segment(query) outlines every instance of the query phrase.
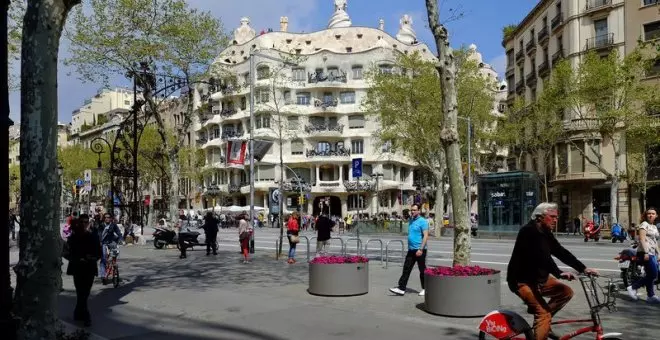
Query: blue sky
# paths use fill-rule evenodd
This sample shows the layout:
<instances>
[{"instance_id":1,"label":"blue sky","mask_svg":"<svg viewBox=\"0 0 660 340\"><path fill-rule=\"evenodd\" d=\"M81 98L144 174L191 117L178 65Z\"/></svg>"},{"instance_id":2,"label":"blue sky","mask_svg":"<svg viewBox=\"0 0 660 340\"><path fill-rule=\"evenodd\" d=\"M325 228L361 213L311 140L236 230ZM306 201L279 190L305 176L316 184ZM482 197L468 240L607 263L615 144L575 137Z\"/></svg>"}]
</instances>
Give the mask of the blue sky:
<instances>
[{"instance_id":1,"label":"blue sky","mask_svg":"<svg viewBox=\"0 0 660 340\"><path fill-rule=\"evenodd\" d=\"M476 44L485 61L492 64L501 75L505 64L504 50L501 45L502 27L509 24L519 22L539 0L441 0L441 18L447 19L450 8L463 13L463 18L446 23L449 30L452 46L457 47L463 45ZM226 31L230 33L238 26L241 17L245 16L250 17L252 26L258 31L269 28L279 29L279 17L289 16L289 31L317 31L325 28L334 8L332 0L187 0L191 6L210 11L224 22ZM435 52L435 45L427 23L424 0L348 0L348 11L354 26L366 26L377 27L380 18L385 19L385 30L394 36L398 30L400 17L405 13L413 17L413 25L419 40L428 44ZM59 71L59 121L71 122L71 112L82 105L85 99L94 95L99 88L100 84L82 83L71 70L61 64ZM17 122L20 109L20 93L13 93L10 97L11 117ZM59 56L67 55L68 50L68 42L63 41ZM126 85L119 83L115 85Z\"/></svg>"}]
</instances>

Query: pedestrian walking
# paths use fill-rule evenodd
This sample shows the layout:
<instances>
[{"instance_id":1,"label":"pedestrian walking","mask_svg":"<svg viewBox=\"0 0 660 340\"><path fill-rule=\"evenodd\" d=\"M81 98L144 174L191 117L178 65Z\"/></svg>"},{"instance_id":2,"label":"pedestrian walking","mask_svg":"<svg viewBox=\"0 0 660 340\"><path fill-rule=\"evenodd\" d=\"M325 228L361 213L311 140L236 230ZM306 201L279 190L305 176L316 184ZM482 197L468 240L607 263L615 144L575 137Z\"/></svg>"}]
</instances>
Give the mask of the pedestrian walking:
<instances>
[{"instance_id":1,"label":"pedestrian walking","mask_svg":"<svg viewBox=\"0 0 660 340\"><path fill-rule=\"evenodd\" d=\"M72 233L67 240L65 250L63 256L69 261L66 273L72 276L76 292L76 304L73 317L75 321L82 321L86 327L91 325L91 316L88 306L88 300L97 270L97 263L102 255L101 245L98 238L87 226L89 223L89 218L87 214L82 214L79 219L72 220Z\"/></svg>"},{"instance_id":2,"label":"pedestrian walking","mask_svg":"<svg viewBox=\"0 0 660 340\"><path fill-rule=\"evenodd\" d=\"M244 213L240 218L238 225L238 229L239 239L241 250L243 257L243 263L249 263L249 243L250 235L249 228L249 224Z\"/></svg>"},{"instance_id":3,"label":"pedestrian walking","mask_svg":"<svg viewBox=\"0 0 660 340\"><path fill-rule=\"evenodd\" d=\"M218 248L217 243L218 225L219 221L215 217L212 212L207 212L207 213L204 219L204 223L202 227L204 229L206 241L206 255L209 256L212 250L213 255L217 255L217 250Z\"/></svg>"},{"instance_id":4,"label":"pedestrian walking","mask_svg":"<svg viewBox=\"0 0 660 340\"><path fill-rule=\"evenodd\" d=\"M660 235L656 226L657 212L655 208L652 207L647 209L644 215L643 221L638 227L637 232L639 243L637 253L637 258L643 260L645 276L632 284L632 285L626 288L629 295L633 300L637 300L637 289L645 286L647 293L647 303L651 303L655 304L660 303L660 298L655 295L654 284L658 276L658 261L657 263L658 249L657 240Z\"/></svg>"},{"instance_id":5,"label":"pedestrian walking","mask_svg":"<svg viewBox=\"0 0 660 340\"><path fill-rule=\"evenodd\" d=\"M8 222L9 234L11 234L11 238L12 240L16 240L16 230L15 226L18 221L18 220L16 216L12 210L10 210L9 213L9 218Z\"/></svg>"},{"instance_id":6,"label":"pedestrian walking","mask_svg":"<svg viewBox=\"0 0 660 340\"><path fill-rule=\"evenodd\" d=\"M574 218L573 223L574 227L573 231L573 235L580 234L580 235L582 234L581 229L581 219L579 215Z\"/></svg>"},{"instance_id":7,"label":"pedestrian walking","mask_svg":"<svg viewBox=\"0 0 660 340\"><path fill-rule=\"evenodd\" d=\"M317 219L317 234L316 255L324 255L327 253L327 249L331 235L331 231L334 226L334 222L327 217L327 212L323 212Z\"/></svg>"},{"instance_id":8,"label":"pedestrian walking","mask_svg":"<svg viewBox=\"0 0 660 340\"><path fill-rule=\"evenodd\" d=\"M297 218L297 213L295 212L291 214L287 223L287 235L289 243L290 249L289 247L288 258L287 263L292 264L296 262L295 259L296 246L299 241L299 226Z\"/></svg>"},{"instance_id":9,"label":"pedestrian walking","mask_svg":"<svg viewBox=\"0 0 660 340\"><path fill-rule=\"evenodd\" d=\"M424 281L424 272L426 268L427 244L429 233L428 223L420 214L420 208L419 204L413 204L410 211L412 216L409 222L408 239L408 251L405 260L402 274L398 282L398 286L390 289L391 292L401 296L405 294L409 277L416 262L419 270L421 286L421 290L418 295L425 296Z\"/></svg>"}]
</instances>

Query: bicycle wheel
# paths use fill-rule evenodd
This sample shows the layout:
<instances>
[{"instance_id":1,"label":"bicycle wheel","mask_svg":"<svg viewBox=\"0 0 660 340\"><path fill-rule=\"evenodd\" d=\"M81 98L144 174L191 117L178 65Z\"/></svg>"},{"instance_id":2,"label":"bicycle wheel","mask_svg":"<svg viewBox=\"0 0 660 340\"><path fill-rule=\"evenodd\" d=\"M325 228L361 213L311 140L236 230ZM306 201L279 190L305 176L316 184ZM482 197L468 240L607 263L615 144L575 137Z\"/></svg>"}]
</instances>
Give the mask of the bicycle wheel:
<instances>
[{"instance_id":1,"label":"bicycle wheel","mask_svg":"<svg viewBox=\"0 0 660 340\"><path fill-rule=\"evenodd\" d=\"M115 261L112 266L113 270L113 275L112 282L113 280L113 285L116 289L119 285L119 273L118 266Z\"/></svg>"},{"instance_id":2,"label":"bicycle wheel","mask_svg":"<svg viewBox=\"0 0 660 340\"><path fill-rule=\"evenodd\" d=\"M523 333L524 337L525 340L534 340L534 334L532 329L528 329ZM496 339L490 335L487 339L486 335L488 334L484 333L486 332L480 331L479 336L479 340ZM513 337L513 339L521 339L518 334L518 336Z\"/></svg>"}]
</instances>

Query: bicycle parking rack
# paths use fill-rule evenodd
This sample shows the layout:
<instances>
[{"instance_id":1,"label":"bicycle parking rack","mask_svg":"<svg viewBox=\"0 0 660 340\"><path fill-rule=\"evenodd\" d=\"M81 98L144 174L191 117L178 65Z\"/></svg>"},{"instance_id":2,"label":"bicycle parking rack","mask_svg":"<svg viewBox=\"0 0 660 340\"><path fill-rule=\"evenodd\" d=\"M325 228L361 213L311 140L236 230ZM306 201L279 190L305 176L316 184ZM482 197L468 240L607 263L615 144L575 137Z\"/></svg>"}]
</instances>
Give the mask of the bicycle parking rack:
<instances>
[{"instance_id":1,"label":"bicycle parking rack","mask_svg":"<svg viewBox=\"0 0 660 340\"><path fill-rule=\"evenodd\" d=\"M403 261L405 258L404 253L405 245L403 241L401 240L391 240L387 242L385 249L385 266L386 270L388 268L389 260L389 247L392 242L399 243L401 244L401 264L403 267Z\"/></svg>"},{"instance_id":2,"label":"bicycle parking rack","mask_svg":"<svg viewBox=\"0 0 660 340\"><path fill-rule=\"evenodd\" d=\"M299 235L299 238L302 239L304 238L306 241L306 254L307 260L309 263L311 254L310 251L310 240L307 236L301 235ZM279 255L280 255L278 251L279 247L279 239L276 239L275 241L276 259L280 260L279 259Z\"/></svg>"},{"instance_id":3,"label":"bicycle parking rack","mask_svg":"<svg viewBox=\"0 0 660 340\"><path fill-rule=\"evenodd\" d=\"M365 243L364 250L364 254L368 259L368 249L369 243L374 242L378 242L380 245L380 255L381 265L383 265L385 260L383 256L384 256L383 252L384 248L383 247L383 243L381 239L370 239Z\"/></svg>"},{"instance_id":4,"label":"bicycle parking rack","mask_svg":"<svg viewBox=\"0 0 660 340\"><path fill-rule=\"evenodd\" d=\"M357 241L357 256L360 256L362 249L362 243L361 239L357 238L350 238L345 241L346 243L346 245L344 249L344 255L348 254L347 253L347 246L350 241Z\"/></svg>"}]
</instances>

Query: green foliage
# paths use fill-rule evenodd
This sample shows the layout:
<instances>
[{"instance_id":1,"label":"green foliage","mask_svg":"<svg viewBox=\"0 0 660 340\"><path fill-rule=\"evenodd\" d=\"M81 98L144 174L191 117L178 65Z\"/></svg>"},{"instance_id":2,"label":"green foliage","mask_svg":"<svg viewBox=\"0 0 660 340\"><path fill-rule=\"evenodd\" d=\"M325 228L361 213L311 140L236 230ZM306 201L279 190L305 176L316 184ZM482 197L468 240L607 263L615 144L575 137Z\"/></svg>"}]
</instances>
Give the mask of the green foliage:
<instances>
[{"instance_id":1,"label":"green foliage","mask_svg":"<svg viewBox=\"0 0 660 340\"><path fill-rule=\"evenodd\" d=\"M503 38L504 41L511 39L517 28L517 25L513 24L508 24L510 25L505 26L502 28Z\"/></svg>"},{"instance_id":2,"label":"green foliage","mask_svg":"<svg viewBox=\"0 0 660 340\"><path fill-rule=\"evenodd\" d=\"M26 4L26 0L15 0L9 2L8 21L8 31L7 35L8 43L7 47L8 51L9 73L9 90L17 90L20 84L20 76L16 74L13 66L18 66L21 54L21 44L23 24L23 17L25 14Z\"/></svg>"},{"instance_id":3,"label":"green foliage","mask_svg":"<svg viewBox=\"0 0 660 340\"><path fill-rule=\"evenodd\" d=\"M9 192L12 196L16 202L20 196L21 179L20 174L20 165L11 165L9 168Z\"/></svg>"},{"instance_id":4,"label":"green foliage","mask_svg":"<svg viewBox=\"0 0 660 340\"><path fill-rule=\"evenodd\" d=\"M391 74L383 74L376 68L366 72L366 78L370 85L363 105L365 112L371 112L380 124L380 130L375 134L381 144L391 142L394 148L402 150L410 157L428 170L433 171L441 166L440 161L443 151L443 146L440 139L441 125L443 121L442 108L442 97L440 89L440 82L433 62L424 61L418 53L407 55L399 55L394 67L407 72L395 72Z\"/></svg>"},{"instance_id":5,"label":"green foliage","mask_svg":"<svg viewBox=\"0 0 660 340\"><path fill-rule=\"evenodd\" d=\"M182 147L179 151L179 157L181 164L182 175L183 175L193 180L197 183L202 183L204 175L205 157L205 151L199 147L193 146Z\"/></svg>"},{"instance_id":6,"label":"green foliage","mask_svg":"<svg viewBox=\"0 0 660 340\"><path fill-rule=\"evenodd\" d=\"M82 179L85 169L97 169L98 155L94 153L91 149L86 148L79 144L75 145L64 148L58 148L58 160L63 168L62 180L64 186L68 188L72 186L77 179ZM99 179L93 179L93 183L98 183L102 181L106 181L109 174L110 164L110 156L108 152L101 154L101 161L103 170Z\"/></svg>"},{"instance_id":7,"label":"green foliage","mask_svg":"<svg viewBox=\"0 0 660 340\"><path fill-rule=\"evenodd\" d=\"M166 156L161 137L156 126L152 125L148 125L144 129L140 138L138 150L138 167L141 179L141 186L145 189L155 181L159 179L169 178L169 169ZM170 140L173 138L170 132L169 136Z\"/></svg>"}]
</instances>

